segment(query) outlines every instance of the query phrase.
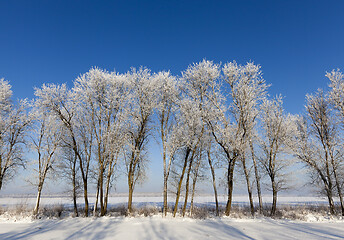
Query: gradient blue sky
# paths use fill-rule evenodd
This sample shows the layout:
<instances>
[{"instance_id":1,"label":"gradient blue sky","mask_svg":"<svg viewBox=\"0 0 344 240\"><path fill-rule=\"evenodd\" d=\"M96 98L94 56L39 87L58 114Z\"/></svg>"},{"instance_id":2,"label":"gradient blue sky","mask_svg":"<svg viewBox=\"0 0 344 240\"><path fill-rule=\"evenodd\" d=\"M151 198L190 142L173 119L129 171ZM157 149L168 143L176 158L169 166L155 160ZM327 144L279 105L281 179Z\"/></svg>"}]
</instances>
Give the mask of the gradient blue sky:
<instances>
[{"instance_id":1,"label":"gradient blue sky","mask_svg":"<svg viewBox=\"0 0 344 240\"><path fill-rule=\"evenodd\" d=\"M325 72L337 68L344 68L344 1L300 0L283 0L259 1L255 0L229 1L158 1L88 1L84 0L74 1L56 1L0 0L0 75L12 84L15 98L33 97L33 87L39 87L44 83L67 83L71 86L73 79L93 66L125 72L131 67L145 66L155 71L170 69L176 76L191 63L200 61L204 58L223 63L234 60L242 64L251 61L261 65L266 81L272 84L269 94L273 95L281 93L284 97L286 111L299 114L303 109L305 94L313 92L319 87L324 88L328 83L324 76ZM162 164L152 164L150 172L158 171ZM152 185L161 184L161 180L153 177L150 181Z\"/></svg>"}]
</instances>

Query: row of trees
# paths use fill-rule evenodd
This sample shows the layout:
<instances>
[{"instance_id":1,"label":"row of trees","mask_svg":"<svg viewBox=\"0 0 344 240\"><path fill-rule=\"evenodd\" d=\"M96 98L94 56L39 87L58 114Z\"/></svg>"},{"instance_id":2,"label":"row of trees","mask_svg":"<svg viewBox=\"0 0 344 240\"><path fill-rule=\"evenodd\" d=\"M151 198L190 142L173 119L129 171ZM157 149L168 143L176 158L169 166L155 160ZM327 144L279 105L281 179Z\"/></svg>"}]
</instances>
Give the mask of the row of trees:
<instances>
[{"instance_id":1,"label":"row of trees","mask_svg":"<svg viewBox=\"0 0 344 240\"><path fill-rule=\"evenodd\" d=\"M335 214L334 197L339 196L343 216L344 212L342 196L344 177L341 129L344 119L344 75L336 70L326 75L330 80L330 90L327 94L321 90L307 97L305 113L301 116L284 113L281 96L271 98L267 92L269 86L263 78L260 66L250 63L243 65L232 62L222 65L204 60L188 67L179 78L168 72L153 73L147 68L134 69L124 74L94 68L76 79L71 89L64 84L49 84L35 90L35 99L31 101L23 100L18 103L11 101L11 87L7 81L0 79L0 189L3 182L11 178L19 165L25 166L24 157L28 151L34 152L36 157L37 175L36 183L38 192L34 214L38 213L41 194L47 175L55 170L65 177L72 189L75 215L78 215L77 195L80 189L83 193L85 216L90 214L88 186L96 181L96 202L93 208L94 214L106 215L108 198L112 182L118 175L120 166L125 166L128 186L128 213L132 213L132 199L135 186L144 180L148 162L148 140L154 136L161 143L163 168L163 212L166 216L168 205L168 191L175 191L174 217L177 213L180 199L184 197L181 213L185 215L189 201L191 215L197 182L202 181L207 174L213 185L217 216L219 212L217 192L219 177L215 174L220 172L227 191L226 215L230 215L235 176L245 181L252 215L255 215L254 190L258 196L258 209L262 213L262 177L268 180L273 197L271 215L276 214L277 194L288 186L288 169L293 162L301 162L309 171L311 179L328 198L331 213Z\"/></svg>"}]
</instances>

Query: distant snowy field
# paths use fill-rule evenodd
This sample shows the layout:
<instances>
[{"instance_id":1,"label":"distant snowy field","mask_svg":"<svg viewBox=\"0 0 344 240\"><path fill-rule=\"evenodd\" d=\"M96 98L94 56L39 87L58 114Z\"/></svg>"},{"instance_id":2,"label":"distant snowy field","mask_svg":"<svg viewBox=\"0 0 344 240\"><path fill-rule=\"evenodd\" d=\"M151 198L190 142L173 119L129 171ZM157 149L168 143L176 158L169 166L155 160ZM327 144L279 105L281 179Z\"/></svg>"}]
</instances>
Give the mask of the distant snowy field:
<instances>
[{"instance_id":1,"label":"distant snowy field","mask_svg":"<svg viewBox=\"0 0 344 240\"><path fill-rule=\"evenodd\" d=\"M238 219L226 217L218 218L211 218L204 220L168 216L167 218L163 218L159 215L148 217L125 217L79 218L47 219L33 220L29 217L13 216L9 217L4 214L0 216L0 239L125 239L240 239L344 239L344 221L340 218L316 218L312 216L308 216L306 221L276 220L270 218L262 217ZM35 203L35 196L0 196L0 206L7 208L23 205L29 207ZM286 197L280 196L279 205L303 205L312 204L319 205L326 204L326 199L313 197ZM160 194L136 194L134 201L137 207L145 205L161 206L162 198ZM59 205L71 206L71 198L58 196L44 196L42 200L42 206ZM116 194L109 199L110 207L125 204L127 199L126 194ZM212 196L203 195L196 198L195 202L200 205L214 205L214 200ZM248 202L247 196L234 196L233 205L246 206ZM225 196L220 197L221 204L225 204ZM272 202L268 196L263 199L267 203ZM94 198L90 197L90 202L94 203ZM173 203L173 195L169 200ZM82 199L79 200L82 205Z\"/></svg>"},{"instance_id":2,"label":"distant snowy field","mask_svg":"<svg viewBox=\"0 0 344 240\"><path fill-rule=\"evenodd\" d=\"M326 205L327 202L326 198L305 196L302 197L298 196L278 196L278 205L298 205L313 204L317 205L322 204ZM0 194L0 206L5 207L9 207L18 205L23 205L34 206L36 199L36 195L7 195L1 196ZM150 205L162 206L162 200L163 202L162 194L154 193L136 193L133 198L133 202L135 206ZM48 205L57 205L62 204L68 206L72 206L72 200L69 196L52 195L50 196L42 196L40 204L41 206ZM109 206L115 206L127 203L128 198L127 194L115 194L109 196ZM196 204L204 205L215 206L214 196L210 195L197 195L194 200ZM238 195L233 195L233 205L248 205L249 200L247 195L242 196ZM266 204L270 204L273 199L269 196L264 196L262 201ZM225 204L227 199L225 195L219 195L218 199L221 204ZM94 204L95 200L95 196L90 196L89 199L90 206ZM174 204L174 194L169 197L169 203ZM78 204L83 204L83 199L81 196L78 200ZM257 202L258 202L258 199L253 199Z\"/></svg>"}]
</instances>

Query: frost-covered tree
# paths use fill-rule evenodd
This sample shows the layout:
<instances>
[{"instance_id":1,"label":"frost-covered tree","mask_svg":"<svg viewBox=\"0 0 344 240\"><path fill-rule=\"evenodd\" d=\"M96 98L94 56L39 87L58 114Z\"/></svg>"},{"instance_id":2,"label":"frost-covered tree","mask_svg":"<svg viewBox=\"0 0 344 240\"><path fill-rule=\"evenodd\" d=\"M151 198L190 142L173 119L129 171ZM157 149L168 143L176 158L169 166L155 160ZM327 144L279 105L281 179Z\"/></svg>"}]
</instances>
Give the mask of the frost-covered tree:
<instances>
[{"instance_id":1,"label":"frost-covered tree","mask_svg":"<svg viewBox=\"0 0 344 240\"><path fill-rule=\"evenodd\" d=\"M97 196L95 210L97 207L97 201L100 200L100 212L102 216L106 214L109 190L111 181L121 152L125 143L125 130L124 125L125 115L124 106L126 103L126 93L127 87L123 76L115 73L111 73L97 68L94 68L77 78L73 91L78 104L78 114L83 120L80 122L84 125L89 127L82 127L87 136L91 136L91 146L93 149L95 161L97 164Z\"/></svg>"},{"instance_id":2,"label":"frost-covered tree","mask_svg":"<svg viewBox=\"0 0 344 240\"><path fill-rule=\"evenodd\" d=\"M24 150L23 147L25 143L25 136L28 127L30 123L30 119L27 113L28 104L26 100L19 101L19 104L14 104L11 100L12 93L11 89L11 85L6 81L4 79L0 79L0 190L5 182L13 177L16 171L19 166L25 166L23 155Z\"/></svg>"},{"instance_id":3,"label":"frost-covered tree","mask_svg":"<svg viewBox=\"0 0 344 240\"><path fill-rule=\"evenodd\" d=\"M85 216L88 216L89 212L88 193L88 179L91 156L91 145L92 143L91 138L93 137L86 134L90 132L84 129L90 127L82 123L86 116L78 114L81 109L75 94L67 88L65 84L59 85L51 84L47 85L45 84L40 88L35 90L35 94L37 97L37 104L41 107L47 109L47 112L59 120L63 124L64 128L63 140L65 147L69 147L74 153L77 158L82 179L85 207Z\"/></svg>"},{"instance_id":4,"label":"frost-covered tree","mask_svg":"<svg viewBox=\"0 0 344 240\"><path fill-rule=\"evenodd\" d=\"M189 188L189 179L191 171L193 161L197 153L198 148L201 143L201 137L200 137L203 133L202 126L203 126L200 116L199 110L197 104L190 99L184 98L179 104L180 112L177 116L177 121L178 123L174 131L175 142L178 143L178 149L180 149L180 159L182 167L181 172L178 173L178 182L177 187L176 198L174 207L173 216L177 216L176 215L178 208L179 200L182 189L183 182L186 174L185 191L186 189L184 201L187 201L187 197ZM184 202L183 211L185 216L185 209L186 205Z\"/></svg>"},{"instance_id":5,"label":"frost-covered tree","mask_svg":"<svg viewBox=\"0 0 344 240\"><path fill-rule=\"evenodd\" d=\"M296 153L298 158L307 166L310 171L313 182L321 186L321 192L325 194L328 199L331 214L335 214L334 204L334 200L333 200L335 187L337 187L339 196L341 196L341 187L337 170L337 167L341 160L341 154L337 154L341 147L338 135L338 126L332 113L329 100L321 89L315 94L307 95L306 114L303 121L299 121L298 127L297 144L297 149ZM340 197L342 212L343 214L343 199Z\"/></svg>"},{"instance_id":6,"label":"frost-covered tree","mask_svg":"<svg viewBox=\"0 0 344 240\"><path fill-rule=\"evenodd\" d=\"M126 75L129 86L128 104L126 108L128 115L128 123L127 127L128 131L128 143L125 155L125 161L127 172L128 188L129 192L128 201L128 212L132 214L132 200L135 184L143 181L145 177L145 171L147 163L147 147L149 134L151 133L151 119L153 111L156 106L156 101L157 87L156 78L153 78L149 69L145 68L140 68L139 70L133 69L128 73Z\"/></svg>"},{"instance_id":7,"label":"frost-covered tree","mask_svg":"<svg viewBox=\"0 0 344 240\"><path fill-rule=\"evenodd\" d=\"M183 181L184 175L186 172L185 187L185 194L183 210L183 215L185 215L189 191L190 175L192 172L194 160L200 152L200 148L204 139L204 135L207 130L207 122L212 114L213 109L214 109L210 99L213 96L220 73L219 66L210 61L204 60L199 63L191 65L182 73L183 96L179 104L180 112L178 121L183 130L179 133L184 134L182 146L186 149L183 167L179 181L175 206L174 211L174 216L177 210L181 185Z\"/></svg>"},{"instance_id":8,"label":"frost-covered tree","mask_svg":"<svg viewBox=\"0 0 344 240\"><path fill-rule=\"evenodd\" d=\"M282 106L282 97L277 97L276 99L272 100L265 99L262 105L261 124L262 137L261 135L260 145L262 153L259 159L263 169L270 179L273 199L271 210L271 216L274 216L276 212L277 202L277 195L279 191L285 189L287 186L287 173L286 171L287 167L291 165L290 156L287 155L290 150L291 143L294 139L294 133L296 132L295 117L284 113Z\"/></svg>"},{"instance_id":9,"label":"frost-covered tree","mask_svg":"<svg viewBox=\"0 0 344 240\"><path fill-rule=\"evenodd\" d=\"M168 181L169 176L174 153L175 151L175 143L172 139L172 135L175 124L175 116L177 109L177 104L178 98L180 94L179 85L176 78L169 73L171 72L159 72L153 76L157 85L157 104L156 110L158 121L158 132L161 140L162 148L163 172L164 176L163 177L164 181L163 186L163 214L166 216L167 213Z\"/></svg>"},{"instance_id":10,"label":"frost-covered tree","mask_svg":"<svg viewBox=\"0 0 344 240\"><path fill-rule=\"evenodd\" d=\"M330 85L331 90L329 94L330 100L333 104L335 108L338 112L340 117L342 126L344 125L344 75L339 69L337 70L333 70L329 73L326 74L326 76L330 81ZM337 189L337 190L341 205L342 215L344 215L343 196L342 197L341 185L343 185L339 182L343 182L343 179L340 179L340 175L341 175L339 171L338 172L340 165L341 164L335 163L333 165Z\"/></svg>"},{"instance_id":11,"label":"frost-covered tree","mask_svg":"<svg viewBox=\"0 0 344 240\"><path fill-rule=\"evenodd\" d=\"M79 215L77 202L77 198L79 197L82 192L82 182L81 177L79 171L78 159L73 150L68 144L65 144L64 140L61 143L60 156L60 160L57 164L57 176L65 180L67 184L66 188L67 192L71 194L73 201L74 216L78 217ZM64 135L62 139L66 139L69 137ZM69 142L71 141L66 141Z\"/></svg>"},{"instance_id":12,"label":"frost-covered tree","mask_svg":"<svg viewBox=\"0 0 344 240\"><path fill-rule=\"evenodd\" d=\"M37 169L35 169L37 174L36 185L38 190L36 204L33 211L34 216L38 214L41 195L44 184L48 174L52 171L55 166L56 161L59 159L58 152L61 146L62 134L62 123L58 121L54 116L47 114L46 110L41 108L39 106L35 105L32 110L32 115L33 119L32 130L30 136L31 139L30 144L33 151L36 155L37 159L35 159L35 166L37 163Z\"/></svg>"},{"instance_id":13,"label":"frost-covered tree","mask_svg":"<svg viewBox=\"0 0 344 240\"><path fill-rule=\"evenodd\" d=\"M235 61L230 63L225 64L223 68L225 82L227 83L230 90L228 94L231 102L230 107L230 111L232 114L234 122L236 126L237 149L244 173L250 202L251 214L254 215L254 208L251 185L246 153L249 148L250 150L250 143L253 139L253 130L256 124L256 120L259 113L259 106L266 94L267 86L262 76L262 73L259 65L256 65L250 62L245 65L238 65ZM256 180L259 196L260 206L262 205L261 201L259 180L255 158L252 158L256 176Z\"/></svg>"}]
</instances>

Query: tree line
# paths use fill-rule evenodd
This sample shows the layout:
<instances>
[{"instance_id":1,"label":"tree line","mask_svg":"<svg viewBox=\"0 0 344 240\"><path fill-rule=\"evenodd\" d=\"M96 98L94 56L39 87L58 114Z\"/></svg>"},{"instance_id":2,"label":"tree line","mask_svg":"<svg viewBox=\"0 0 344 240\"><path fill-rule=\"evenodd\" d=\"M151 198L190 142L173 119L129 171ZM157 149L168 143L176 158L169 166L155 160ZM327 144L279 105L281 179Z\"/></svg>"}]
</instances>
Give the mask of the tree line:
<instances>
[{"instance_id":1,"label":"tree line","mask_svg":"<svg viewBox=\"0 0 344 240\"><path fill-rule=\"evenodd\" d=\"M11 87L8 81L0 79L0 187L14 177L19 167L25 167L27 152L34 153L35 179L30 179L37 188L37 199L33 214L38 215L41 194L48 175L56 172L65 179L72 192L75 216L79 215L77 199L80 192L84 197L84 215L106 215L110 190L121 168L125 169L128 187L128 215L133 212L132 199L135 186L145 180L148 163L148 142L153 138L159 141L161 148L161 160L163 164L163 214L167 215L169 190L175 193L173 216L177 214L179 207L182 215L193 212L193 202L197 183L208 180L212 183L216 206L215 213L219 216L218 189L220 179L225 184L227 200L224 212L228 217L231 211L233 190L236 184L235 179L244 181L247 189L251 213L263 212L262 181L268 182L273 198L270 215L275 215L276 211L278 192L288 187L288 168L296 163L301 163L308 170L310 183L322 194L327 197L331 214L335 214L334 198L339 197L341 214L344 215L342 191L344 181L342 128L344 123L344 76L338 69L326 74L329 81L329 92L320 91L307 95L304 113L299 115L287 114L283 108L283 100L281 96L272 97L268 94L269 84L264 80L260 66L250 62L242 66L234 61L222 65L206 60L191 65L179 76L174 76L168 71L153 73L147 68L132 69L126 73L109 72L96 67L81 75L74 82L73 87L69 88L64 84L45 84L40 88L35 88L35 99L13 101ZM96 203L90 207L88 201L90 184L96 184ZM252 200L255 191L258 196L258 205Z\"/></svg>"}]
</instances>

